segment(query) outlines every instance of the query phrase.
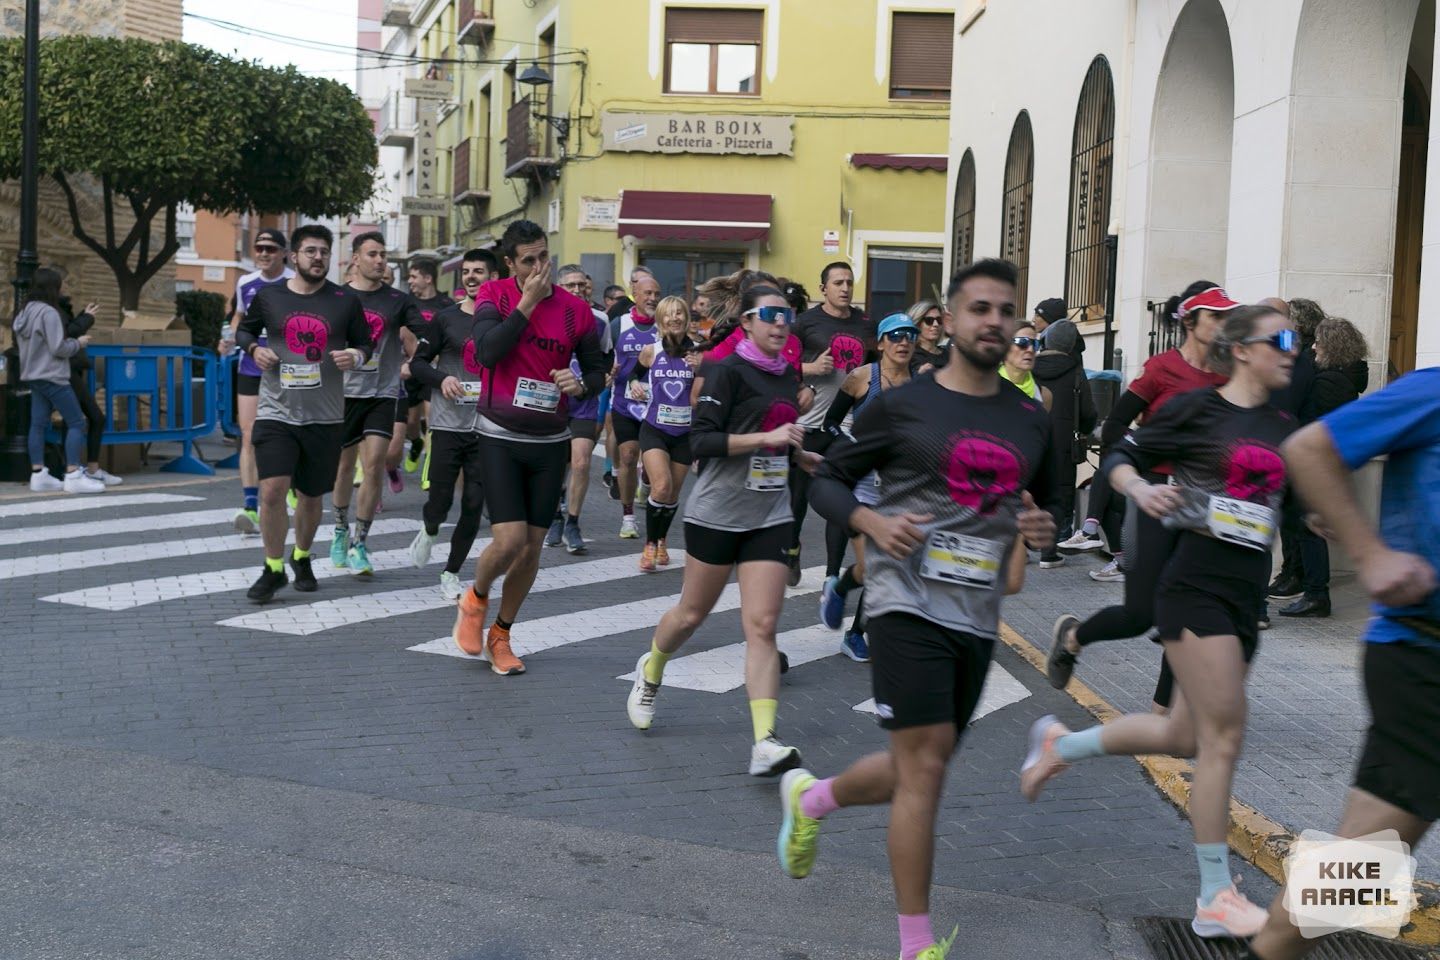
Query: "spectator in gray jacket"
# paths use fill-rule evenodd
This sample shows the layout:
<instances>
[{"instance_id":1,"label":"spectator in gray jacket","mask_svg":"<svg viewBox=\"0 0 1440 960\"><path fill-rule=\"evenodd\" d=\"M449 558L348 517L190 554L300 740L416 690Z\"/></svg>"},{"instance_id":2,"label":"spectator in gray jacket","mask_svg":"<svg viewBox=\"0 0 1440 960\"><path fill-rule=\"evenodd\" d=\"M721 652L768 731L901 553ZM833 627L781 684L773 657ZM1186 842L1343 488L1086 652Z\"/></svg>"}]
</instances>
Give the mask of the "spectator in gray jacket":
<instances>
[{"instance_id":1,"label":"spectator in gray jacket","mask_svg":"<svg viewBox=\"0 0 1440 960\"><path fill-rule=\"evenodd\" d=\"M15 319L13 328L19 352L21 385L30 390L31 408L28 447L32 470L29 487L35 492L99 493L105 490L104 482L86 476L82 468L86 431L86 420L71 383L70 358L88 344L90 337L68 338L59 309L61 277L57 271L42 267L34 273L28 300ZM65 439L66 473L63 482L46 471L44 460L45 437L53 410L59 412L66 424Z\"/></svg>"}]
</instances>

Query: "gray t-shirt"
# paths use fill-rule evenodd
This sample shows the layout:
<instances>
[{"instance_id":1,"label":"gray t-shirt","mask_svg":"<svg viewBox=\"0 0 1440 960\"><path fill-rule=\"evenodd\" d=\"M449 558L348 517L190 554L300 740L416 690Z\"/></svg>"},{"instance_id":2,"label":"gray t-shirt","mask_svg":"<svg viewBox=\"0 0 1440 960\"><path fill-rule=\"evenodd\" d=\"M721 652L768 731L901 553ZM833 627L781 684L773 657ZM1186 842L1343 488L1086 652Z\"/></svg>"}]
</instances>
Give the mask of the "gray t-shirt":
<instances>
[{"instance_id":1,"label":"gray t-shirt","mask_svg":"<svg viewBox=\"0 0 1440 960\"><path fill-rule=\"evenodd\" d=\"M1056 494L1048 418L1041 405L1004 380L994 396L978 397L947 389L929 376L881 393L855 416L855 443L840 445L819 468L810 492L814 509L833 523L846 523L857 506L852 490L872 469L880 475L878 502L872 508L885 516L910 512L934 517L922 526L926 542L909 557L897 561L870 542L866 551L866 614L905 613L982 638L997 639L1001 600L1006 586L1006 563L1015 540L1022 492L1028 489L1041 507L1049 507Z\"/></svg>"},{"instance_id":2,"label":"gray t-shirt","mask_svg":"<svg viewBox=\"0 0 1440 960\"><path fill-rule=\"evenodd\" d=\"M478 403L482 394L483 369L479 364L471 334L474 325L473 316L458 305L453 305L436 314L419 337L411 373L433 386L429 422L431 429L449 432L469 433L478 431L477 418ZM438 388L444 379L452 376L458 379L466 395L460 400L447 399ZM427 376L427 368L435 372Z\"/></svg>"},{"instance_id":3,"label":"gray t-shirt","mask_svg":"<svg viewBox=\"0 0 1440 960\"><path fill-rule=\"evenodd\" d=\"M876 325L857 309L852 308L848 318L835 317L825 311L821 305L799 314L793 333L802 343L802 362L809 363L828 350L835 368L831 374L807 376L804 381L815 389L816 395L811 409L799 419L805 430L821 430L826 415L846 376L854 369L864 364L876 345Z\"/></svg>"},{"instance_id":4,"label":"gray t-shirt","mask_svg":"<svg viewBox=\"0 0 1440 960\"><path fill-rule=\"evenodd\" d=\"M350 398L397 397L401 384L400 370L403 360L399 329L404 326L418 337L427 326L418 306L411 296L387 285L382 285L377 289L369 291L348 287L360 300L375 348L369 360L360 367L344 374L344 396Z\"/></svg>"},{"instance_id":5,"label":"gray t-shirt","mask_svg":"<svg viewBox=\"0 0 1440 960\"><path fill-rule=\"evenodd\" d=\"M685 521L721 531L747 532L792 522L788 481L791 457L790 448L764 449L736 456L727 455L729 436L767 432L797 421L799 380L795 370L787 365L783 374L768 374L737 355L704 365L698 376L704 378L704 391L694 410L690 438L692 451L697 460L697 476L685 508Z\"/></svg>"},{"instance_id":6,"label":"gray t-shirt","mask_svg":"<svg viewBox=\"0 0 1440 960\"><path fill-rule=\"evenodd\" d=\"M262 372L256 419L300 425L343 423L344 416L344 377L329 355L334 351L358 347L368 360L374 346L360 299L352 292L327 280L315 294L297 294L285 282L265 287L256 294L237 329L237 345L247 352L262 333L268 338L266 346L278 356L279 364Z\"/></svg>"}]
</instances>

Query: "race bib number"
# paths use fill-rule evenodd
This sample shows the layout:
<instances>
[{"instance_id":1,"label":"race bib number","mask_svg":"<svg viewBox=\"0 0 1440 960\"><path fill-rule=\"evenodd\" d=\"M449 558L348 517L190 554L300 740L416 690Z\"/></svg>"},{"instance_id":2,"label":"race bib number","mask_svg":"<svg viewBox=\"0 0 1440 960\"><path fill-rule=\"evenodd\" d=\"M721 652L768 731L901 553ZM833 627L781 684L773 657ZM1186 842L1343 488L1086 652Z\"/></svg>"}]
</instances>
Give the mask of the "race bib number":
<instances>
[{"instance_id":1,"label":"race bib number","mask_svg":"<svg viewBox=\"0 0 1440 960\"><path fill-rule=\"evenodd\" d=\"M973 587L990 588L996 584L1002 564L1003 549L1000 543L984 539L939 531L932 534L927 544L920 572L922 577L943 583Z\"/></svg>"},{"instance_id":2,"label":"race bib number","mask_svg":"<svg viewBox=\"0 0 1440 960\"><path fill-rule=\"evenodd\" d=\"M660 404L657 409L656 420L660 426L685 427L690 425L692 412L690 406L676 406L665 404Z\"/></svg>"},{"instance_id":3,"label":"race bib number","mask_svg":"<svg viewBox=\"0 0 1440 960\"><path fill-rule=\"evenodd\" d=\"M789 464L788 456L757 456L751 456L750 467L745 486L747 490L758 492L772 492L784 490L788 484Z\"/></svg>"},{"instance_id":4,"label":"race bib number","mask_svg":"<svg viewBox=\"0 0 1440 960\"><path fill-rule=\"evenodd\" d=\"M1211 535L1218 539L1261 551L1268 551L1275 535L1274 511L1266 506L1245 501L1212 495L1209 504L1207 523Z\"/></svg>"},{"instance_id":5,"label":"race bib number","mask_svg":"<svg viewBox=\"0 0 1440 960\"><path fill-rule=\"evenodd\" d=\"M321 384L321 365L317 363L281 363L279 369L281 388L289 390L298 390L319 388Z\"/></svg>"},{"instance_id":6,"label":"race bib number","mask_svg":"<svg viewBox=\"0 0 1440 960\"><path fill-rule=\"evenodd\" d=\"M561 394L558 386L551 382L522 377L517 379L513 406L542 413L553 413L557 410Z\"/></svg>"},{"instance_id":7,"label":"race bib number","mask_svg":"<svg viewBox=\"0 0 1440 960\"><path fill-rule=\"evenodd\" d=\"M460 385L462 390L462 395L456 402L460 404L471 405L476 404L481 393L481 382L477 381L460 381Z\"/></svg>"},{"instance_id":8,"label":"race bib number","mask_svg":"<svg viewBox=\"0 0 1440 960\"><path fill-rule=\"evenodd\" d=\"M378 372L380 365L380 352L377 348L366 361L357 368L360 372Z\"/></svg>"}]
</instances>

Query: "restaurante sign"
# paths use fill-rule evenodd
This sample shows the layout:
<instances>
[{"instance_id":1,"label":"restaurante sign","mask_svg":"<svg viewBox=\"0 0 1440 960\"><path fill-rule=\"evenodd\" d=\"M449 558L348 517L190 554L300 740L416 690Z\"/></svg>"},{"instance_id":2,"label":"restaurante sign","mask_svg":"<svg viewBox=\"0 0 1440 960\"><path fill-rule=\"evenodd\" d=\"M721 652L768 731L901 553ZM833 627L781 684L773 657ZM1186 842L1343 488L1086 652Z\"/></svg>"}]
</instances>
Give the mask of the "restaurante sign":
<instances>
[{"instance_id":1,"label":"restaurante sign","mask_svg":"<svg viewBox=\"0 0 1440 960\"><path fill-rule=\"evenodd\" d=\"M647 114L606 112L602 119L602 131L605 150L631 152L763 155L792 155L794 116L702 114Z\"/></svg>"}]
</instances>

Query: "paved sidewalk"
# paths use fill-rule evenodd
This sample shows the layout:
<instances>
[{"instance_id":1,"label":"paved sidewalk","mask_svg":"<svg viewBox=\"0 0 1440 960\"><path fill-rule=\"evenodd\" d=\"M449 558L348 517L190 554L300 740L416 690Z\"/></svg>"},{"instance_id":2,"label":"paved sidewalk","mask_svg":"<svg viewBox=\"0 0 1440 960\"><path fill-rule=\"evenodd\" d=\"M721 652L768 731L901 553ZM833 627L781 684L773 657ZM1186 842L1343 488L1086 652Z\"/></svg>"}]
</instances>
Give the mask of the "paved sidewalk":
<instances>
[{"instance_id":1,"label":"paved sidewalk","mask_svg":"<svg viewBox=\"0 0 1440 960\"><path fill-rule=\"evenodd\" d=\"M1290 619L1278 616L1278 604L1271 603L1272 629L1264 632L1249 681L1250 711L1245 748L1232 791L1235 797L1296 833L1306 829L1332 830L1338 820L1369 718L1359 670L1360 637L1368 616L1368 605L1352 574L1336 574L1331 586L1334 615L1326 619ZM1097 584L1086 575L1104 562L1099 553L1070 558L1065 566L1051 570L1028 569L1026 589L1004 603L1005 622L1038 648L1048 651L1053 623L1061 614L1072 613L1082 618L1104 606L1123 601L1123 584ZM1075 676L1119 709L1128 711L1149 710L1160 658L1158 646L1142 638L1088 646ZM1440 843L1433 838L1416 851L1421 879L1440 880Z\"/></svg>"}]
</instances>

